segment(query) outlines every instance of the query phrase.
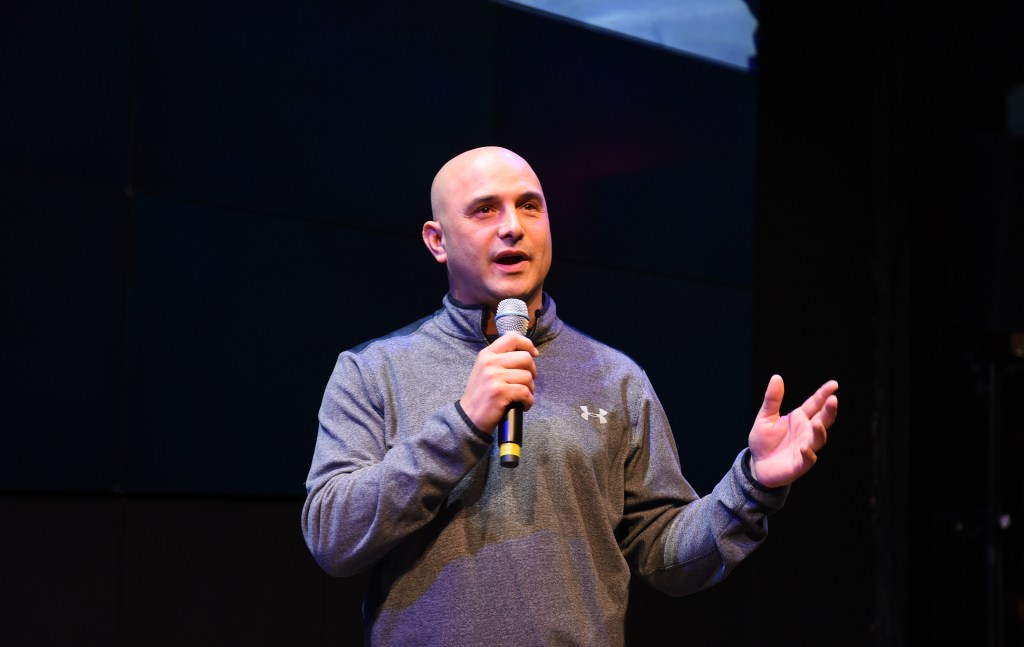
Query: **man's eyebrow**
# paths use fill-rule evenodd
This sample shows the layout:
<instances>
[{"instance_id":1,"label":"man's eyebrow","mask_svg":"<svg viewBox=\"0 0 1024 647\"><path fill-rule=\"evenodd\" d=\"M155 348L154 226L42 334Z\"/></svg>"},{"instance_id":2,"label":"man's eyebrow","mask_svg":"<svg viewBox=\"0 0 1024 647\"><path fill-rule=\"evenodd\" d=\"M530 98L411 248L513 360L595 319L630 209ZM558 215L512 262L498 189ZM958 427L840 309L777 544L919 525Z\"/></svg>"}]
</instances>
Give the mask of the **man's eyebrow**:
<instances>
[{"instance_id":1,"label":"man's eyebrow","mask_svg":"<svg viewBox=\"0 0 1024 647\"><path fill-rule=\"evenodd\" d=\"M498 202L502 199L497 195L485 195L476 197L469 202L466 207L466 212L470 212L483 205ZM541 193L533 191L527 191L516 197L516 206L531 201L539 202L543 206L545 203L543 195Z\"/></svg>"},{"instance_id":2,"label":"man's eyebrow","mask_svg":"<svg viewBox=\"0 0 1024 647\"><path fill-rule=\"evenodd\" d=\"M496 195L485 195L476 197L466 203L463 209L463 213L468 215L474 213L477 209L483 205L495 203L494 202L498 199Z\"/></svg>"},{"instance_id":3,"label":"man's eyebrow","mask_svg":"<svg viewBox=\"0 0 1024 647\"><path fill-rule=\"evenodd\" d=\"M534 201L538 202L542 205L545 203L543 195L537 192L529 191L520 195L517 200L517 205L525 202Z\"/></svg>"}]
</instances>

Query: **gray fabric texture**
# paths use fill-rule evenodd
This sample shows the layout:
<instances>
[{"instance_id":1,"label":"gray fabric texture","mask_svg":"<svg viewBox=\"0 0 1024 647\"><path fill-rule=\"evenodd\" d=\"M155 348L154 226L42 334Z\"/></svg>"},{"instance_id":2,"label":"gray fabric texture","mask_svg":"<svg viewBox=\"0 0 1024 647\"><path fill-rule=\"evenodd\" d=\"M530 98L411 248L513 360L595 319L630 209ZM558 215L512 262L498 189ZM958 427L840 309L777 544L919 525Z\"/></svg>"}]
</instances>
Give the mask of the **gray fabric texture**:
<instances>
[{"instance_id":1,"label":"gray fabric texture","mask_svg":"<svg viewBox=\"0 0 1024 647\"><path fill-rule=\"evenodd\" d=\"M561 322L547 294L530 335L538 349L535 405L526 413L521 463L514 469L500 467L490 433L474 429L457 406L478 352L489 343L482 331L483 307L460 305L447 295L439 311L396 333L342 353L327 386L319 415L319 428L302 515L302 530L313 556L326 572L343 577L371 569L369 590L364 606L367 645L623 645L630 576L636 576L669 595L681 596L718 583L767 535L767 516L782 507L789 488L764 489L750 479L745 448L710 495L699 497L681 474L676 445L665 413L645 373L632 359Z\"/></svg>"}]
</instances>

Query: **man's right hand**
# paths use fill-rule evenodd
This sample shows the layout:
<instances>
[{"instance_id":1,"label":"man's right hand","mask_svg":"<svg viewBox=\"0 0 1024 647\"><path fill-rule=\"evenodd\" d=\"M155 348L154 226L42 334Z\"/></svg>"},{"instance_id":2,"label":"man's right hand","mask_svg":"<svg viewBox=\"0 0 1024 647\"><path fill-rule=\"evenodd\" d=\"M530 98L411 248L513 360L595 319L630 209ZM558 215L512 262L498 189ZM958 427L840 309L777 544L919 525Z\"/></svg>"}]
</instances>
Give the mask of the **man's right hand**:
<instances>
[{"instance_id":1,"label":"man's right hand","mask_svg":"<svg viewBox=\"0 0 1024 647\"><path fill-rule=\"evenodd\" d=\"M492 433L501 421L509 405L515 402L521 403L525 412L533 406L534 379L537 373L534 358L539 354L530 339L518 333L510 333L501 336L491 344L479 352L460 403L462 409L478 428L487 433Z\"/></svg>"}]
</instances>

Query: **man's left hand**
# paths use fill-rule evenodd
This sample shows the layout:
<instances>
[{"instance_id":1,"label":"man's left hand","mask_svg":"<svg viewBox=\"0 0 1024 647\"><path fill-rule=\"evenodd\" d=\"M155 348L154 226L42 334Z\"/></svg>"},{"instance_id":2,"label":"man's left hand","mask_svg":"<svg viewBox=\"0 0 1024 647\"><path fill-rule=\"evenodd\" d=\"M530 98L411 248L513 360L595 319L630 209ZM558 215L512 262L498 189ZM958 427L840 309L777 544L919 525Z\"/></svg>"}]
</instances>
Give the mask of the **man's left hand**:
<instances>
[{"instance_id":1,"label":"man's left hand","mask_svg":"<svg viewBox=\"0 0 1024 647\"><path fill-rule=\"evenodd\" d=\"M826 382L798 408L783 416L779 414L784 393L784 382L780 375L773 375L766 390L764 401L751 430L748 439L752 460L752 471L756 480L767 487L776 487L790 484L808 471L817 460L817 452L823 447L827 439L827 431L834 422L837 414L838 400L835 394L839 384L833 380Z\"/></svg>"}]
</instances>

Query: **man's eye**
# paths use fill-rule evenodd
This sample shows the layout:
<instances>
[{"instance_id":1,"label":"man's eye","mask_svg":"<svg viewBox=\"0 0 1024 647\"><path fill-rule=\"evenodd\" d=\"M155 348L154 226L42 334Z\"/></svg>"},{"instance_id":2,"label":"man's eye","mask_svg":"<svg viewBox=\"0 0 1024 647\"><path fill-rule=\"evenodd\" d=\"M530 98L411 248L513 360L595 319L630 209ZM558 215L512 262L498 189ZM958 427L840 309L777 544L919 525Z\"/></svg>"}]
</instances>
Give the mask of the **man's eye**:
<instances>
[{"instance_id":1,"label":"man's eye","mask_svg":"<svg viewBox=\"0 0 1024 647\"><path fill-rule=\"evenodd\" d=\"M485 205L481 205L483 206L478 207L477 211L480 213L488 214L493 212L494 211L492 207Z\"/></svg>"}]
</instances>

